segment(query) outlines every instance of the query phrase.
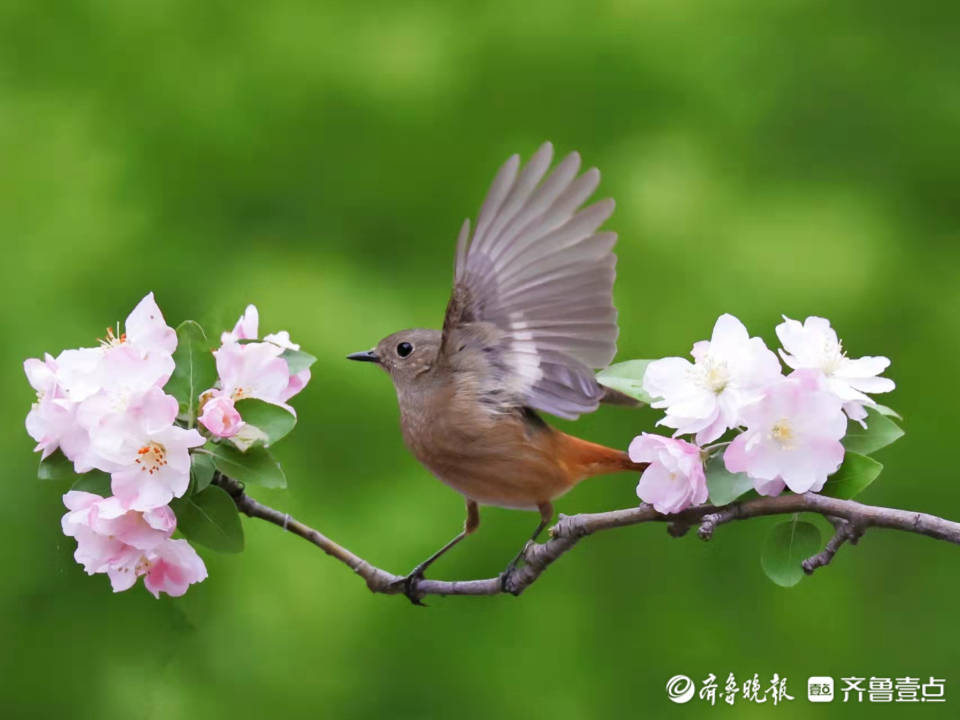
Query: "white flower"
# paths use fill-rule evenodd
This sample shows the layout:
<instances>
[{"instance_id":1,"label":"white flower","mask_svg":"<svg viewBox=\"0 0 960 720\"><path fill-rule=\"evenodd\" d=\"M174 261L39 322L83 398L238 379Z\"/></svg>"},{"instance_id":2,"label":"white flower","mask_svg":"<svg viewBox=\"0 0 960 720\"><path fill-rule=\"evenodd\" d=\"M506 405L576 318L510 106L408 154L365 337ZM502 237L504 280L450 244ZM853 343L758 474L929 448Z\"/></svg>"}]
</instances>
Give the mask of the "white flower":
<instances>
[{"instance_id":1,"label":"white flower","mask_svg":"<svg viewBox=\"0 0 960 720\"><path fill-rule=\"evenodd\" d=\"M781 377L781 368L776 356L759 337L750 338L744 325L734 316L725 313L716 321L710 341L700 341L693 346L694 364L681 357L664 358L650 363L643 378L643 390L656 399L650 406L666 410L666 415L659 423L676 429L675 435L696 433L696 443L702 445L718 438L729 428L739 425L740 408L759 399L768 385Z\"/></svg>"},{"instance_id":2,"label":"white flower","mask_svg":"<svg viewBox=\"0 0 960 720\"><path fill-rule=\"evenodd\" d=\"M785 363L793 369L815 369L823 372L828 390L841 400L845 412L850 419L863 423L866 413L863 406L874 406L876 402L865 394L888 392L895 388L894 381L878 376L890 365L890 359L880 356L867 356L856 359L849 358L843 350L841 341L827 319L814 316L806 318L803 324L784 316L784 322L777 326L776 333L784 348L779 351Z\"/></svg>"}]
</instances>

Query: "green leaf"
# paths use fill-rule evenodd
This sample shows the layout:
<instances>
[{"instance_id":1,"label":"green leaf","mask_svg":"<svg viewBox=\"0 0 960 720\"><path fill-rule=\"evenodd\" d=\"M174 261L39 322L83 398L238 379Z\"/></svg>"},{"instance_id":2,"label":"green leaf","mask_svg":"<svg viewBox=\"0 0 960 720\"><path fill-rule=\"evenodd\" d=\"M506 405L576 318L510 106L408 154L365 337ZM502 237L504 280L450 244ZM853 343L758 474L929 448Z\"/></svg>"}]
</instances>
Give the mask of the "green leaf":
<instances>
[{"instance_id":1,"label":"green leaf","mask_svg":"<svg viewBox=\"0 0 960 720\"><path fill-rule=\"evenodd\" d=\"M110 475L99 470L93 470L80 474L75 471L73 463L65 457L61 451L57 450L41 462L38 469L38 479L57 482L71 482L70 489L74 490L94 493L106 497L112 495Z\"/></svg>"},{"instance_id":2,"label":"green leaf","mask_svg":"<svg viewBox=\"0 0 960 720\"><path fill-rule=\"evenodd\" d=\"M264 447L254 446L243 452L225 443L209 443L203 448L212 455L216 468L226 476L243 483L260 485L269 488L286 488L286 478L280 465Z\"/></svg>"},{"instance_id":3,"label":"green leaf","mask_svg":"<svg viewBox=\"0 0 960 720\"><path fill-rule=\"evenodd\" d=\"M318 358L300 350L286 349L280 356L287 362L290 374L295 374L310 367Z\"/></svg>"},{"instance_id":4,"label":"green leaf","mask_svg":"<svg viewBox=\"0 0 960 720\"><path fill-rule=\"evenodd\" d=\"M269 447L287 435L297 423L297 417L284 408L277 405L253 398L238 400L234 406L240 414L244 422L257 427L266 437L265 446Z\"/></svg>"},{"instance_id":5,"label":"green leaf","mask_svg":"<svg viewBox=\"0 0 960 720\"><path fill-rule=\"evenodd\" d=\"M208 344L208 340L201 326L192 320L186 320L177 329L178 344L173 356L175 368L163 391L176 397L179 403L179 413L181 418L186 421L188 427L194 426L198 412L199 394L213 386L217 376L214 358Z\"/></svg>"},{"instance_id":6,"label":"green leaf","mask_svg":"<svg viewBox=\"0 0 960 720\"><path fill-rule=\"evenodd\" d=\"M191 478L191 494L203 492L211 483L215 470L215 466L212 457L205 453L191 453L191 460L190 474Z\"/></svg>"},{"instance_id":7,"label":"green leaf","mask_svg":"<svg viewBox=\"0 0 960 720\"><path fill-rule=\"evenodd\" d=\"M780 523L773 527L766 539L761 557L761 565L766 575L775 583L783 587L790 587L797 584L804 576L801 564L803 560L819 552L821 544L820 530L809 522L800 521L796 515L792 520Z\"/></svg>"},{"instance_id":8,"label":"green leaf","mask_svg":"<svg viewBox=\"0 0 960 720\"><path fill-rule=\"evenodd\" d=\"M648 366L654 360L630 360L612 365L596 374L596 378L599 383L625 394L647 404L655 400L642 389L643 378Z\"/></svg>"},{"instance_id":9,"label":"green leaf","mask_svg":"<svg viewBox=\"0 0 960 720\"><path fill-rule=\"evenodd\" d=\"M177 529L189 540L203 545L213 550L228 553L236 553L242 551L244 546L243 532L237 508L232 498L221 487L211 485L195 495L174 499L170 504L177 518Z\"/></svg>"},{"instance_id":10,"label":"green leaf","mask_svg":"<svg viewBox=\"0 0 960 720\"><path fill-rule=\"evenodd\" d=\"M111 486L111 478L109 474L98 470L93 470L86 473L79 475L76 480L71 486L71 490L81 491L93 493L107 498L113 494Z\"/></svg>"},{"instance_id":11,"label":"green leaf","mask_svg":"<svg viewBox=\"0 0 960 720\"><path fill-rule=\"evenodd\" d=\"M843 499L850 499L856 496L872 483L880 473L883 468L882 464L871 458L855 452L848 451L840 468L832 475L828 479L820 494Z\"/></svg>"},{"instance_id":12,"label":"green leaf","mask_svg":"<svg viewBox=\"0 0 960 720\"><path fill-rule=\"evenodd\" d=\"M722 457L723 453L719 453L710 458L705 467L706 480L710 501L714 505L725 505L732 502L745 493L753 489L753 481L744 473L730 473L725 467Z\"/></svg>"},{"instance_id":13,"label":"green leaf","mask_svg":"<svg viewBox=\"0 0 960 720\"><path fill-rule=\"evenodd\" d=\"M870 408L866 420L868 428L864 428L858 423L850 420L848 430L842 442L846 449L864 455L868 455L886 446L891 444L904 435L904 431L892 420L874 409Z\"/></svg>"},{"instance_id":14,"label":"green leaf","mask_svg":"<svg viewBox=\"0 0 960 720\"><path fill-rule=\"evenodd\" d=\"M881 404L875 404L871 409L875 410L881 414L887 416L896 418L899 420L903 419L901 415L896 411L889 407Z\"/></svg>"},{"instance_id":15,"label":"green leaf","mask_svg":"<svg viewBox=\"0 0 960 720\"><path fill-rule=\"evenodd\" d=\"M42 480L58 481L61 480L69 480L78 476L71 461L66 458L60 450L56 451L40 462L37 473L37 477Z\"/></svg>"}]
</instances>

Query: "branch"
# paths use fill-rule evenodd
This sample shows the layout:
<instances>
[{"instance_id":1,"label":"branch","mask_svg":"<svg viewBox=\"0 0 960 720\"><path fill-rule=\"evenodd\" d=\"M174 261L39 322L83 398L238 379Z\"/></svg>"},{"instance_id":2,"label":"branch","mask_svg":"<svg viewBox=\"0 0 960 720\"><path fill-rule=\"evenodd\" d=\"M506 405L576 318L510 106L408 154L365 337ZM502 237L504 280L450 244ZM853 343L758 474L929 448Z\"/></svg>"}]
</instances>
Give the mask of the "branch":
<instances>
[{"instance_id":1,"label":"branch","mask_svg":"<svg viewBox=\"0 0 960 720\"><path fill-rule=\"evenodd\" d=\"M528 543L522 554L524 563L505 578L498 577L460 581L446 581L423 578L411 580L413 597L429 595L494 595L506 592L518 595L537 580L550 565L588 535L616 528L650 522L666 522L671 535L681 536L693 525L699 525L698 536L708 541L719 526L735 520L801 512L812 512L824 516L834 524L837 533L827 542L825 549L802 563L807 575L830 562L840 546L847 542L854 544L868 528L886 528L919 534L960 545L960 524L930 514L868 505L811 493L754 498L720 507L707 504L689 508L674 515L662 515L647 505L599 513L586 513L569 516L561 515L549 532L551 538L545 543ZM387 594L405 594L404 576L394 574L373 565L319 532L286 514L262 504L245 493L241 483L218 473L213 481L229 493L242 513L274 524L305 539L346 565L363 578L371 592Z\"/></svg>"},{"instance_id":2,"label":"branch","mask_svg":"<svg viewBox=\"0 0 960 720\"><path fill-rule=\"evenodd\" d=\"M846 542L856 545L863 532L862 528L853 522L839 517L827 516L828 520L834 525L835 533L831 539L827 542L825 548L820 552L802 562L802 568L806 574L810 575L818 568L829 564L840 547Z\"/></svg>"}]
</instances>

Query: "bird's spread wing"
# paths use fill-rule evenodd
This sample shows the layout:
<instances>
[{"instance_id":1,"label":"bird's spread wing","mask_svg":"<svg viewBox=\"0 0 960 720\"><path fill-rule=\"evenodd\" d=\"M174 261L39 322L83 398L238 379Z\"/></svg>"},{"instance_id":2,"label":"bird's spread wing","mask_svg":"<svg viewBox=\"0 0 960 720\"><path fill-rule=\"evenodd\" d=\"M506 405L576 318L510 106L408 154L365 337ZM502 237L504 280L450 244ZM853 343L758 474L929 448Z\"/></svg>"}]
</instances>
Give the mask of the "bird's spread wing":
<instances>
[{"instance_id":1,"label":"bird's spread wing","mask_svg":"<svg viewBox=\"0 0 960 720\"><path fill-rule=\"evenodd\" d=\"M610 198L580 209L600 181L595 167L578 176L580 157L572 152L544 179L552 160L553 148L546 142L521 171L518 155L510 158L498 171L483 205L471 237L469 220L465 221L458 238L454 288L445 318L441 353L456 364L456 354L468 348L483 349L485 360L478 381L500 395L503 402L532 407L570 420L595 409L603 394L591 370L608 366L615 353L618 330L612 296L616 259L612 251L617 234L596 231L614 210Z\"/></svg>"}]
</instances>

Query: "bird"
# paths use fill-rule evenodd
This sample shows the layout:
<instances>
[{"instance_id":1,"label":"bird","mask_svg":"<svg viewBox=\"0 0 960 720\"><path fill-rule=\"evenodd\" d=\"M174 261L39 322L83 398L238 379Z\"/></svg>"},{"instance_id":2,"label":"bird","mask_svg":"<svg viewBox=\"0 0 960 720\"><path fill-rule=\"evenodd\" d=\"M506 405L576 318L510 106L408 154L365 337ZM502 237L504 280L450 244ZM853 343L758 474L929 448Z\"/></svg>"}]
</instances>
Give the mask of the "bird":
<instances>
[{"instance_id":1,"label":"bird","mask_svg":"<svg viewBox=\"0 0 960 720\"><path fill-rule=\"evenodd\" d=\"M612 198L583 206L599 185L600 173L595 167L580 174L581 156L573 151L552 169L553 145L546 141L522 168L519 155L512 155L497 171L472 229L469 217L462 225L457 239L453 287L441 330L417 328L398 331L380 340L373 349L349 354L347 359L376 364L388 373L395 387L404 444L428 471L465 497L466 517L462 531L403 578L405 595L416 604L422 604L414 586L431 564L479 528L479 505L539 512L539 523L529 541L534 541L554 516L553 501L586 478L608 473L643 470L647 465L632 462L625 452L569 435L550 426L540 413L572 420L596 410L600 403L636 404L631 398L598 384L594 371L608 366L615 355L618 327L613 295L616 232L598 230L615 209ZM523 555L523 547L500 576L503 589L509 589L509 579Z\"/></svg>"}]
</instances>

